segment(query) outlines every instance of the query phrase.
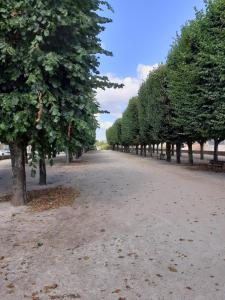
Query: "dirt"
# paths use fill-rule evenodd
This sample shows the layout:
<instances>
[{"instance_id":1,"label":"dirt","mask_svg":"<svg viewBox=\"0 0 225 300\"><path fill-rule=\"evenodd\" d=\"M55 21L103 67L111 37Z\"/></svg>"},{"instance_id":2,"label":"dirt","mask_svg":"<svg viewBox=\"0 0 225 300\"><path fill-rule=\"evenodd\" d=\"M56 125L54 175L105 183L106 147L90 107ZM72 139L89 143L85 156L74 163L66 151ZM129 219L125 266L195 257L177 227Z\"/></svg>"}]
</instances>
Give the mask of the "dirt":
<instances>
[{"instance_id":1,"label":"dirt","mask_svg":"<svg viewBox=\"0 0 225 300\"><path fill-rule=\"evenodd\" d=\"M171 165L163 161L158 161L110 151L86 154L78 163L66 165L61 157L53 167L48 169L48 188L63 186L74 189L80 193L72 205L34 213L29 211L27 207L15 208L6 202L0 202L0 299L9 300L30 299L34 300L61 299L108 300L165 299L209 300L214 299L223 300L225 293L225 187L224 183L225 175L209 172L193 171L182 166ZM0 197L9 193L11 185L9 161L0 161ZM28 173L28 190L40 189L37 184L37 179L30 178Z\"/></svg>"},{"instance_id":2,"label":"dirt","mask_svg":"<svg viewBox=\"0 0 225 300\"><path fill-rule=\"evenodd\" d=\"M75 199L79 196L79 192L75 191L72 187L57 186L59 187L48 188L37 190L28 191L27 194L27 202L28 210L35 213L36 212L42 212L47 210L56 209L63 206L72 206L74 203ZM11 201L12 196L10 194L0 197L0 202L4 202Z\"/></svg>"}]
</instances>

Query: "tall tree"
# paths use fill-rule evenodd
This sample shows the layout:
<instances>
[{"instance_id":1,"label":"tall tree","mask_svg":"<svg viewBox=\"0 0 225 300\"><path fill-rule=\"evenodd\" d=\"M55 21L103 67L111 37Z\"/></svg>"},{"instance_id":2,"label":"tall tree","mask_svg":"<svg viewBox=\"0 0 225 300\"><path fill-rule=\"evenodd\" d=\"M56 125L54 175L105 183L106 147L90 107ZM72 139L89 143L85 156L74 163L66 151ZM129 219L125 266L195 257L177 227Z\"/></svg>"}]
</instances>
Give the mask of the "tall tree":
<instances>
[{"instance_id":1,"label":"tall tree","mask_svg":"<svg viewBox=\"0 0 225 300\"><path fill-rule=\"evenodd\" d=\"M188 144L189 154L189 160L190 164L193 164L193 159L192 144L197 140L205 139L205 133L201 128L199 119L200 105L198 88L199 78L196 66L197 58L199 53L200 41L199 23L202 21L198 17L197 19L186 24L182 29L180 36L179 35L169 54L167 62L169 73L169 96L172 102L172 105L174 109L174 123L182 139Z\"/></svg>"},{"instance_id":2,"label":"tall tree","mask_svg":"<svg viewBox=\"0 0 225 300\"><path fill-rule=\"evenodd\" d=\"M221 141L225 139L225 95L224 91L225 81L225 45L224 41L225 23L225 17L224 13L225 9L225 2L221 0L217 0L213 1L208 1L206 7L206 12L203 16L200 25L201 38L200 43L200 50L197 61L198 73L200 78L199 85L200 103L201 107L199 118L203 128L207 133L207 137L214 140L214 160L218 161L218 146Z\"/></svg>"},{"instance_id":3,"label":"tall tree","mask_svg":"<svg viewBox=\"0 0 225 300\"><path fill-rule=\"evenodd\" d=\"M139 142L139 132L138 111L138 97L135 97L131 99L130 100L127 108L123 114L121 126L121 133L122 143L127 147L135 145L136 147L136 152L137 154Z\"/></svg>"},{"instance_id":4,"label":"tall tree","mask_svg":"<svg viewBox=\"0 0 225 300\"><path fill-rule=\"evenodd\" d=\"M97 14L105 4L109 7L106 1L94 0L60 1L62 2L38 0L39 1L29 0L19 1L13 0L4 2L0 9L0 125L0 140L10 145L12 159L13 181L13 193L12 204L19 205L26 203L26 182L24 158L24 152L27 145L32 144L36 150L40 139L41 132L44 131L44 136L52 146L44 149L51 157L55 151L53 146L57 145L56 140L65 140L65 135L76 126L83 126L83 120L79 123L79 112L93 104L93 89L109 87L114 85L109 83L107 78L99 76L98 68L99 64L97 53L111 55L111 53L102 49L99 33L104 30L104 24L110 22L110 20Z\"/></svg>"}]
</instances>

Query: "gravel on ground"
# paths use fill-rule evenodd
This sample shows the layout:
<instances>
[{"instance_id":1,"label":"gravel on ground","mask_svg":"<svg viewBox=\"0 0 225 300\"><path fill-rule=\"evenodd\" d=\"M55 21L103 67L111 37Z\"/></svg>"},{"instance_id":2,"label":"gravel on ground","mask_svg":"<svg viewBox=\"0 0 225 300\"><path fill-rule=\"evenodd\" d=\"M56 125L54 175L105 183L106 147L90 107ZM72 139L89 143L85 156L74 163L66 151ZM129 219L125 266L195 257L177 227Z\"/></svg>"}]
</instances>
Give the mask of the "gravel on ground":
<instances>
[{"instance_id":1,"label":"gravel on ground","mask_svg":"<svg viewBox=\"0 0 225 300\"><path fill-rule=\"evenodd\" d=\"M172 165L165 162L138 157L133 155L108 151L87 153L80 161L68 165L59 159L52 168L48 168L48 187L61 185L71 187L80 192L73 205L36 213L29 211L27 207L14 208L7 202L0 203L0 299L5 300L30 299L35 300L64 299L101 300L164 300L202 300L225 300L225 174L217 174L210 172L193 171L182 166ZM11 184L9 161L0 161L0 195L9 193ZM37 189L37 179L31 179L28 175L28 190Z\"/></svg>"}]
</instances>

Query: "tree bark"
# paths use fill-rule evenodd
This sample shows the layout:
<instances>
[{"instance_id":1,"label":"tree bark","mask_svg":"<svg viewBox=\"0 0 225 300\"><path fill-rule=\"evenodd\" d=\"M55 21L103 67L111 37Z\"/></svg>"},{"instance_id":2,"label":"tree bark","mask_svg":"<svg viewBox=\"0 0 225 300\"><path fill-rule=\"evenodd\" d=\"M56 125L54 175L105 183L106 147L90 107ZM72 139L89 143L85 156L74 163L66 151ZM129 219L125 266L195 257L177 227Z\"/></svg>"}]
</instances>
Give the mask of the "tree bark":
<instances>
[{"instance_id":1,"label":"tree bark","mask_svg":"<svg viewBox=\"0 0 225 300\"><path fill-rule=\"evenodd\" d=\"M176 143L176 160L179 165L181 162L181 143Z\"/></svg>"},{"instance_id":2,"label":"tree bark","mask_svg":"<svg viewBox=\"0 0 225 300\"><path fill-rule=\"evenodd\" d=\"M141 145L141 156L143 156L143 145Z\"/></svg>"},{"instance_id":3,"label":"tree bark","mask_svg":"<svg viewBox=\"0 0 225 300\"><path fill-rule=\"evenodd\" d=\"M78 151L78 157L79 159L82 155L82 148L79 148ZM71 152L70 154L71 154L70 158L72 163L73 157Z\"/></svg>"},{"instance_id":4,"label":"tree bark","mask_svg":"<svg viewBox=\"0 0 225 300\"><path fill-rule=\"evenodd\" d=\"M12 172L12 197L11 201L12 205L17 206L21 206L26 204L27 202L26 183L26 179L25 162L24 147L21 146L15 143L10 145L11 158Z\"/></svg>"},{"instance_id":5,"label":"tree bark","mask_svg":"<svg viewBox=\"0 0 225 300\"><path fill-rule=\"evenodd\" d=\"M204 142L200 142L200 159L203 160L204 160Z\"/></svg>"},{"instance_id":6,"label":"tree bark","mask_svg":"<svg viewBox=\"0 0 225 300\"><path fill-rule=\"evenodd\" d=\"M157 156L159 153L159 144L157 144Z\"/></svg>"},{"instance_id":7,"label":"tree bark","mask_svg":"<svg viewBox=\"0 0 225 300\"><path fill-rule=\"evenodd\" d=\"M136 146L136 155L140 154L139 153L139 148L138 150L139 146L137 144Z\"/></svg>"},{"instance_id":8,"label":"tree bark","mask_svg":"<svg viewBox=\"0 0 225 300\"><path fill-rule=\"evenodd\" d=\"M46 167L45 159L43 156L41 159L40 157L39 164L39 185L45 185L47 184L47 180Z\"/></svg>"},{"instance_id":9,"label":"tree bark","mask_svg":"<svg viewBox=\"0 0 225 300\"><path fill-rule=\"evenodd\" d=\"M152 144L149 144L149 149L150 157L154 156L153 155L153 151Z\"/></svg>"},{"instance_id":10,"label":"tree bark","mask_svg":"<svg viewBox=\"0 0 225 300\"><path fill-rule=\"evenodd\" d=\"M219 143L220 143L218 139L214 139L214 161L217 162L218 162L218 149Z\"/></svg>"},{"instance_id":11,"label":"tree bark","mask_svg":"<svg viewBox=\"0 0 225 300\"><path fill-rule=\"evenodd\" d=\"M153 144L152 151L153 155L155 152L155 144Z\"/></svg>"},{"instance_id":12,"label":"tree bark","mask_svg":"<svg viewBox=\"0 0 225 300\"><path fill-rule=\"evenodd\" d=\"M188 150L189 164L192 165L194 164L193 156L192 141L188 141L187 146L188 144Z\"/></svg>"},{"instance_id":13,"label":"tree bark","mask_svg":"<svg viewBox=\"0 0 225 300\"><path fill-rule=\"evenodd\" d=\"M163 154L163 143L161 143L161 154Z\"/></svg>"},{"instance_id":14,"label":"tree bark","mask_svg":"<svg viewBox=\"0 0 225 300\"><path fill-rule=\"evenodd\" d=\"M25 147L24 150L24 156L25 164L28 164L28 158L27 147Z\"/></svg>"},{"instance_id":15,"label":"tree bark","mask_svg":"<svg viewBox=\"0 0 225 300\"><path fill-rule=\"evenodd\" d=\"M66 154L66 163L68 164L72 162L73 160L73 155L69 148L66 148L66 152L65 150ZM79 149L78 151L78 157L79 155Z\"/></svg>"},{"instance_id":16,"label":"tree bark","mask_svg":"<svg viewBox=\"0 0 225 300\"><path fill-rule=\"evenodd\" d=\"M144 157L146 157L147 156L146 145L144 145Z\"/></svg>"},{"instance_id":17,"label":"tree bark","mask_svg":"<svg viewBox=\"0 0 225 300\"><path fill-rule=\"evenodd\" d=\"M65 151L66 155L66 163L69 164L70 163L69 158L69 150L67 147Z\"/></svg>"},{"instance_id":18,"label":"tree bark","mask_svg":"<svg viewBox=\"0 0 225 300\"><path fill-rule=\"evenodd\" d=\"M168 142L166 144L166 155L167 159L165 159L169 162L171 162L171 144L172 143Z\"/></svg>"}]
</instances>

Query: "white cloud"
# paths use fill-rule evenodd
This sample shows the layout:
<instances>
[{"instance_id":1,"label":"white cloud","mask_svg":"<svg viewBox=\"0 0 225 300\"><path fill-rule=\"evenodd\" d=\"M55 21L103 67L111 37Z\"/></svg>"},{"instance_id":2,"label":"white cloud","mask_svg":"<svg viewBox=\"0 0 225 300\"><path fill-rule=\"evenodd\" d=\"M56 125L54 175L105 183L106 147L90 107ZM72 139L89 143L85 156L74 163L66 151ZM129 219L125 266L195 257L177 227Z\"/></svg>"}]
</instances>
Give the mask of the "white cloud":
<instances>
[{"instance_id":1,"label":"white cloud","mask_svg":"<svg viewBox=\"0 0 225 300\"><path fill-rule=\"evenodd\" d=\"M100 90L102 89L97 90L97 95L96 97L98 102L100 103L101 109L106 110L110 112L110 119L116 120L116 119L121 117L123 112L127 106L128 103L131 98L137 95L139 89L142 82L148 77L149 73L158 67L158 64L152 65L147 65L139 64L137 67L137 77L127 77L121 78L117 76L110 73L106 74L110 81L120 84L124 85L124 89L112 89ZM101 131L101 139L105 139L104 134L105 130L112 125L112 121L102 121L100 115L98 118L101 128L101 129L97 131L97 136Z\"/></svg>"},{"instance_id":2,"label":"white cloud","mask_svg":"<svg viewBox=\"0 0 225 300\"><path fill-rule=\"evenodd\" d=\"M107 110L109 110L112 114L120 112L122 112L124 108L130 98L136 95L140 85L140 80L137 78L133 78L129 77L121 78L115 76L111 74L107 74L108 77L110 81L120 84L124 84L124 88L122 89L114 89L100 90L100 88L97 92L97 99L100 104L102 109Z\"/></svg>"},{"instance_id":3,"label":"white cloud","mask_svg":"<svg viewBox=\"0 0 225 300\"><path fill-rule=\"evenodd\" d=\"M159 65L157 64L151 66L147 65L139 64L137 68L138 77L140 80L144 80L147 79L147 78L149 74L149 73L158 68Z\"/></svg>"}]
</instances>

